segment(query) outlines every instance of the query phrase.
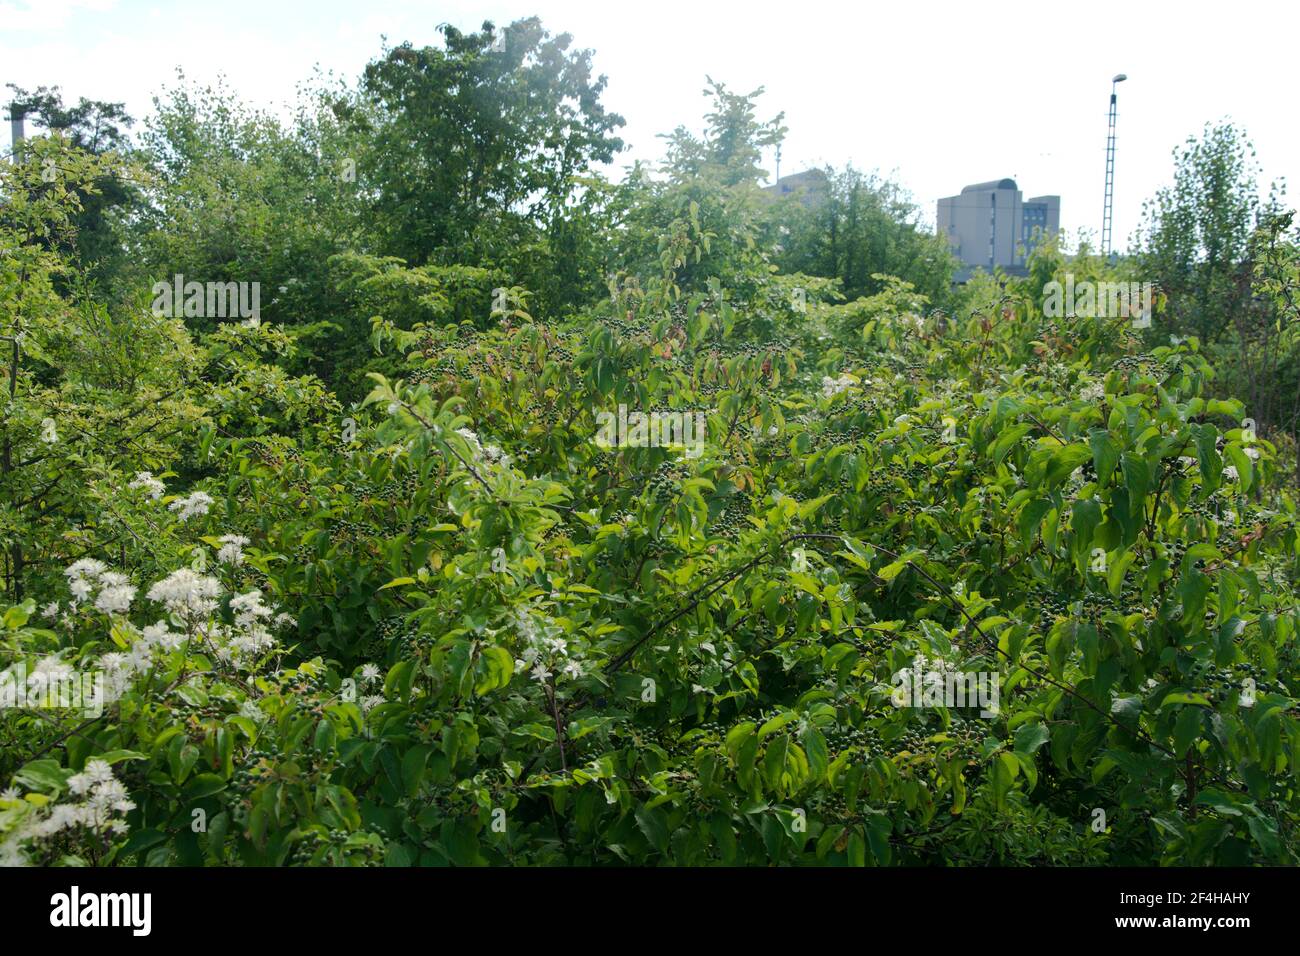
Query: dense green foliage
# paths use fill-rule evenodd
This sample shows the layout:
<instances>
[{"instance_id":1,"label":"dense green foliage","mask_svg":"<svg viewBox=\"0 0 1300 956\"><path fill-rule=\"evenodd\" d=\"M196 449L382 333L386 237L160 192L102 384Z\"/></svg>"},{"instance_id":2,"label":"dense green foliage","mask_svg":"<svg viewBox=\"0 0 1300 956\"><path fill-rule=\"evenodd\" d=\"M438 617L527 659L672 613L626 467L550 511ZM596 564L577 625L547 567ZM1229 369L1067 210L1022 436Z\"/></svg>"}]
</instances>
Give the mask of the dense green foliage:
<instances>
[{"instance_id":1,"label":"dense green foliage","mask_svg":"<svg viewBox=\"0 0 1300 956\"><path fill-rule=\"evenodd\" d=\"M527 20L504 33L448 34L446 51L397 48L369 68L359 94L333 92L289 131L210 92L176 91L127 160L44 135L0 175L0 320L7 388L0 511L7 606L0 629L0 663L33 697L0 713L0 862L184 865L697 864L1296 864L1300 811L1296 578L1300 546L1288 472L1243 403L1225 395L1199 338L1137 328L1125 317L1045 316L1043 285L1066 274L1114 278L1132 267L1041 247L1024 279L982 278L951 294L946 261L893 191L846 173L824 208L777 202L760 190L759 155L782 131L718 83L704 136L674 132L663 176L639 168L615 186L585 167L616 147L586 60ZM175 272L272 288L259 322L154 316L144 290ZM67 235L105 177L141 183L140 210L112 227L133 236L96 286ZM1250 237L1259 249L1255 291L1289 324L1296 255L1285 224ZM597 436L619 409L702 417L703 433L610 447ZM995 682L997 702L899 701L900 675L973 674ZM72 673L99 677L102 707L58 708L39 692ZM482 140L494 110L460 82L570 127L521 124ZM493 145L479 176L464 150L401 158L455 132ZM380 176L354 191L334 171L355 149L377 158ZM544 270L563 259L567 279L548 285Z\"/></svg>"}]
</instances>

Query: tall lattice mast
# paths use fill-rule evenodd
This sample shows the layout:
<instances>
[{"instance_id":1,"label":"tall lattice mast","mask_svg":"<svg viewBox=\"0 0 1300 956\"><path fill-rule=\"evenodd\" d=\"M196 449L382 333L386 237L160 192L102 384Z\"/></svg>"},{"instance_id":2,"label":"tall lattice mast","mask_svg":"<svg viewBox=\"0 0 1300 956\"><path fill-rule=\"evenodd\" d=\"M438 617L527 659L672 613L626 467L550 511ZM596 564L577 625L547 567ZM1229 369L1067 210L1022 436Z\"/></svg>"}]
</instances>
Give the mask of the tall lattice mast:
<instances>
[{"instance_id":1,"label":"tall lattice mast","mask_svg":"<svg viewBox=\"0 0 1300 956\"><path fill-rule=\"evenodd\" d=\"M1103 255L1110 255L1112 240L1114 172L1116 143L1117 97L1116 90L1117 84L1127 79L1126 74L1116 74L1112 80L1112 92L1110 98L1109 112L1103 220L1101 234L1101 251Z\"/></svg>"}]
</instances>

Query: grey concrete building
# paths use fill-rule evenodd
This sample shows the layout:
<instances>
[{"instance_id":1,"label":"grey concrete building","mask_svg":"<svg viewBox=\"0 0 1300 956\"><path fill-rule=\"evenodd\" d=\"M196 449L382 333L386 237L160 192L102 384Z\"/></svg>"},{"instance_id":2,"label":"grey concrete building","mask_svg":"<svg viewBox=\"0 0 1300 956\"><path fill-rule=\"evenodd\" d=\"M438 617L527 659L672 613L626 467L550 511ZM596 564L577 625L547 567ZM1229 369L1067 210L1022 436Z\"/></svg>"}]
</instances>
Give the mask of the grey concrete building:
<instances>
[{"instance_id":1,"label":"grey concrete building","mask_svg":"<svg viewBox=\"0 0 1300 956\"><path fill-rule=\"evenodd\" d=\"M779 198L794 194L805 207L815 207L825 201L831 190L831 182L823 170L815 168L781 177L774 185L764 187L767 194Z\"/></svg>"},{"instance_id":2,"label":"grey concrete building","mask_svg":"<svg viewBox=\"0 0 1300 956\"><path fill-rule=\"evenodd\" d=\"M975 269L981 268L990 273L999 268L1010 274L1024 274L1027 256L1039 235L1052 235L1060 230L1060 196L1042 196L1024 200L1014 180L1008 178L964 187L959 195L938 200L936 221L938 233L947 237L954 253L965 265L956 278L964 282Z\"/></svg>"}]
</instances>

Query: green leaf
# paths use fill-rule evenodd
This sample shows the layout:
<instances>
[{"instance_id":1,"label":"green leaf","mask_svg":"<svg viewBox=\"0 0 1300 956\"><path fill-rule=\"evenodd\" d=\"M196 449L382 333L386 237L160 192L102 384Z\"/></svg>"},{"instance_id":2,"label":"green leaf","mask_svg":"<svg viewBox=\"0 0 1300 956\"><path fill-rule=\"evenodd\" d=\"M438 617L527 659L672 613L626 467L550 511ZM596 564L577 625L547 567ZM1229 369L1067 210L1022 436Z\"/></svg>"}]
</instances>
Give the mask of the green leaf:
<instances>
[{"instance_id":1,"label":"green leaf","mask_svg":"<svg viewBox=\"0 0 1300 956\"><path fill-rule=\"evenodd\" d=\"M1094 467L1099 483L1103 485L1108 484L1120 460L1120 449L1111 436L1108 430L1102 429L1094 429L1089 432L1089 444L1092 452Z\"/></svg>"},{"instance_id":2,"label":"green leaf","mask_svg":"<svg viewBox=\"0 0 1300 956\"><path fill-rule=\"evenodd\" d=\"M1050 735L1047 725L1043 723L1035 723L1020 725L1015 736L1015 751L1026 754L1033 754L1038 749L1049 741Z\"/></svg>"},{"instance_id":3,"label":"green leaf","mask_svg":"<svg viewBox=\"0 0 1300 956\"><path fill-rule=\"evenodd\" d=\"M507 649L497 646L482 648L475 669L476 678L475 693L480 696L508 685L514 673L514 661Z\"/></svg>"}]
</instances>

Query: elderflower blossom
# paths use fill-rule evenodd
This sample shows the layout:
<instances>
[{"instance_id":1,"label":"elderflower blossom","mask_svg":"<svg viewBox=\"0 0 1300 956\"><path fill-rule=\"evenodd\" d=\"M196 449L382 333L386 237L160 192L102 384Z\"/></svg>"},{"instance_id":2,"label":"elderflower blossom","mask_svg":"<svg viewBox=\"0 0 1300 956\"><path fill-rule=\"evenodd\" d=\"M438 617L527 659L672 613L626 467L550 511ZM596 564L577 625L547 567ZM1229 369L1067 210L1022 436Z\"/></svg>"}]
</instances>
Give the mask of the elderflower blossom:
<instances>
[{"instance_id":1,"label":"elderflower blossom","mask_svg":"<svg viewBox=\"0 0 1300 956\"><path fill-rule=\"evenodd\" d=\"M207 514L213 500L205 491L194 491L188 497L175 500L168 506L170 510L178 513L179 519L183 521L195 515L202 516Z\"/></svg>"},{"instance_id":2,"label":"elderflower blossom","mask_svg":"<svg viewBox=\"0 0 1300 956\"><path fill-rule=\"evenodd\" d=\"M241 535L228 534L221 536L222 547L218 550L217 557L218 562L238 566L243 563L243 546L250 543L250 539Z\"/></svg>"},{"instance_id":3,"label":"elderflower blossom","mask_svg":"<svg viewBox=\"0 0 1300 956\"><path fill-rule=\"evenodd\" d=\"M143 489L151 500L155 501L162 497L166 490L163 482L153 476L151 472L143 471L136 474L135 478L127 485L129 489Z\"/></svg>"}]
</instances>

